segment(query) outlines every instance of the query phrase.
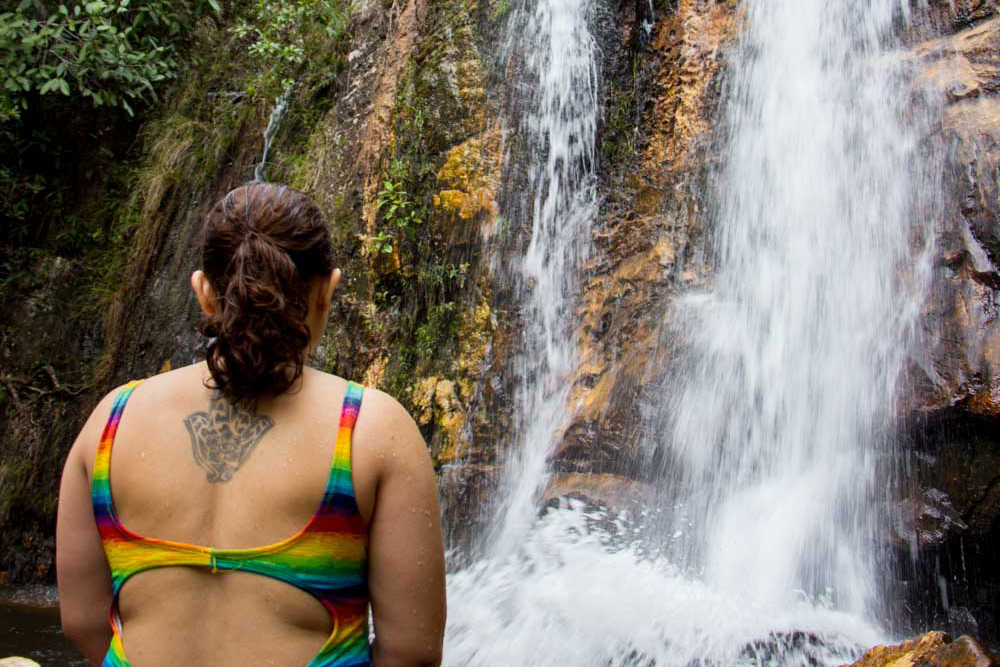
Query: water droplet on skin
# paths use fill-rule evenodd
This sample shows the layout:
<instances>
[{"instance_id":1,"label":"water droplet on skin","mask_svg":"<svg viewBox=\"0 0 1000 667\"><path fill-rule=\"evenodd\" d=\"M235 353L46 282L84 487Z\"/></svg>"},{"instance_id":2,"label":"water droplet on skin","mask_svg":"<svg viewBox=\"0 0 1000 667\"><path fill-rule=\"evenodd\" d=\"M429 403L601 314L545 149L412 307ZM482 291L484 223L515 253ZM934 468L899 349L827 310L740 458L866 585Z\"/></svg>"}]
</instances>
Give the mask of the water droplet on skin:
<instances>
[{"instance_id":1,"label":"water droplet on skin","mask_svg":"<svg viewBox=\"0 0 1000 667\"><path fill-rule=\"evenodd\" d=\"M145 460L146 456L145 452L140 452L140 458L141 460Z\"/></svg>"}]
</instances>

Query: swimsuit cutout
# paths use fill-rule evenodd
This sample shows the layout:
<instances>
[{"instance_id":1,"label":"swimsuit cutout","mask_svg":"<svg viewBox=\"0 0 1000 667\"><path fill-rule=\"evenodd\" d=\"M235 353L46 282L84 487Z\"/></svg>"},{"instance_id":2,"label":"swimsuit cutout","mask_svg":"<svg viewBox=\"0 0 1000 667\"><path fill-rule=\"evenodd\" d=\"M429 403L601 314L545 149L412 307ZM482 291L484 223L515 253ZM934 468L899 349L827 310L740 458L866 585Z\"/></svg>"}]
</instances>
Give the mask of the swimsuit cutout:
<instances>
[{"instance_id":1,"label":"swimsuit cutout","mask_svg":"<svg viewBox=\"0 0 1000 667\"><path fill-rule=\"evenodd\" d=\"M313 516L299 532L284 540L265 546L235 549L220 549L141 536L124 527L115 514L109 478L111 452L116 431L127 400L140 381L134 381L124 386L117 396L98 448L92 483L92 501L98 528L112 573L113 595L110 615L113 637L101 667L131 667L123 651L121 622L117 612L117 599L123 584L130 576L148 569L173 566L199 566L211 568L213 573L222 570L243 570L274 578L306 591L316 597L330 613L333 629L327 641L306 667L370 667L370 650L368 638L367 535L365 523L357 508L351 474L351 433L358 414L363 392L362 385L350 382L344 400L331 468L322 502Z\"/></svg>"}]
</instances>

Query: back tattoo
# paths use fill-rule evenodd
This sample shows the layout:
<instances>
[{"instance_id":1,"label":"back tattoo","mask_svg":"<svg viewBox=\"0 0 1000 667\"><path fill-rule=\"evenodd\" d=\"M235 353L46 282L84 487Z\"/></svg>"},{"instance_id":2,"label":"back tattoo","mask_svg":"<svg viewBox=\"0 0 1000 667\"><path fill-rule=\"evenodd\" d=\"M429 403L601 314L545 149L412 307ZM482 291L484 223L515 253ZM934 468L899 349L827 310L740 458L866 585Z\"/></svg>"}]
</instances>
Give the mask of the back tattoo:
<instances>
[{"instance_id":1,"label":"back tattoo","mask_svg":"<svg viewBox=\"0 0 1000 667\"><path fill-rule=\"evenodd\" d=\"M230 481L233 476L248 459L261 439L274 425L273 419L265 415L258 415L253 405L234 405L222 398L213 398L209 412L195 412L183 419L191 440L193 454L196 461L206 472L206 480L211 483Z\"/></svg>"}]
</instances>

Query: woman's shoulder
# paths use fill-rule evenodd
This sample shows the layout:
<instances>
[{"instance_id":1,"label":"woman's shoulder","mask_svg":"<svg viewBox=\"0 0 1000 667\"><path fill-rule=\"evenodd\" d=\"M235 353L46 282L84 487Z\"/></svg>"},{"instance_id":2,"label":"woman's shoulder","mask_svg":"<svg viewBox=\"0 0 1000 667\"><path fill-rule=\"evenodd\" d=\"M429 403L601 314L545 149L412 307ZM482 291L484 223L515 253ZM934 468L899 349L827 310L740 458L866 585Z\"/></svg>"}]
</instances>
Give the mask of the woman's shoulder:
<instances>
[{"instance_id":1,"label":"woman's shoulder","mask_svg":"<svg viewBox=\"0 0 1000 667\"><path fill-rule=\"evenodd\" d=\"M358 415L354 428L355 437L369 443L373 443L377 449L390 449L395 453L415 446L425 450L423 438L415 421L405 406L391 394L364 383L355 382L363 388ZM349 381L339 376L314 369L310 369L309 376L313 390L324 397L333 396L345 396Z\"/></svg>"},{"instance_id":2,"label":"woman's shoulder","mask_svg":"<svg viewBox=\"0 0 1000 667\"><path fill-rule=\"evenodd\" d=\"M157 402L173 400L201 400L211 391L206 383L210 376L207 366L203 361L168 370L143 378L136 378L129 382L141 387L141 391L137 391L137 396L155 394Z\"/></svg>"},{"instance_id":3,"label":"woman's shoulder","mask_svg":"<svg viewBox=\"0 0 1000 667\"><path fill-rule=\"evenodd\" d=\"M130 411L142 413L146 408L162 412L171 409L186 410L192 405L202 405L211 394L209 372L204 361L139 379L134 393L129 399ZM355 427L356 432L378 439L418 441L423 447L423 440L418 427L407 408L392 395L366 383L355 382L362 387L362 399ZM338 375L306 367L303 379L307 384L309 399L326 412L342 405L350 381ZM130 383L126 383L115 388L106 395L95 410L94 416L103 415L105 420L109 417L114 400ZM284 398L295 401L302 396L294 390Z\"/></svg>"},{"instance_id":4,"label":"woman's shoulder","mask_svg":"<svg viewBox=\"0 0 1000 667\"><path fill-rule=\"evenodd\" d=\"M102 435L112 416L112 412L115 402L125 389L129 387L129 382L115 387L108 391L99 399L86 420L71 448L67 456L67 464L80 465L90 474L92 467Z\"/></svg>"},{"instance_id":5,"label":"woman's shoulder","mask_svg":"<svg viewBox=\"0 0 1000 667\"><path fill-rule=\"evenodd\" d=\"M375 387L361 382L353 381L353 384L359 385L362 390L362 400L358 420L359 426L363 418L367 421L372 417L378 417L370 421L381 423L401 420L405 421L410 417L409 413L402 403L390 394ZM338 395L344 396L351 381L338 375L315 369L309 369L309 379L319 393L324 396Z\"/></svg>"}]
</instances>

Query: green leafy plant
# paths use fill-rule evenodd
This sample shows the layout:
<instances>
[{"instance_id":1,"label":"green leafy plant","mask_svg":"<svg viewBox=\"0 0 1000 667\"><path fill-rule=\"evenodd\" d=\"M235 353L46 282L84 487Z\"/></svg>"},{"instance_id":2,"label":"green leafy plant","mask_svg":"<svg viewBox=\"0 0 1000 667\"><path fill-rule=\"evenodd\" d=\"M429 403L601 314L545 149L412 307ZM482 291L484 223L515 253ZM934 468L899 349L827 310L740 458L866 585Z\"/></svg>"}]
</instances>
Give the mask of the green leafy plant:
<instances>
[{"instance_id":1,"label":"green leafy plant","mask_svg":"<svg viewBox=\"0 0 1000 667\"><path fill-rule=\"evenodd\" d=\"M29 204L32 198L43 192L46 187L45 180L38 174L22 174L15 169L5 166L0 166L0 203L3 207L8 226L7 235L12 242L20 244L26 242L30 235L30 223L28 219L30 209Z\"/></svg>"},{"instance_id":2,"label":"green leafy plant","mask_svg":"<svg viewBox=\"0 0 1000 667\"><path fill-rule=\"evenodd\" d=\"M383 226L371 240L373 249L383 252L392 252L398 243L398 239L404 238L424 222L424 209L417 204L406 190L402 181L405 175L405 164L400 160L394 160L377 196L377 209L381 215Z\"/></svg>"},{"instance_id":3,"label":"green leafy plant","mask_svg":"<svg viewBox=\"0 0 1000 667\"><path fill-rule=\"evenodd\" d=\"M390 253L394 251L394 236L390 233L384 230L379 230L375 235L371 237L371 247L375 252Z\"/></svg>"},{"instance_id":4,"label":"green leafy plant","mask_svg":"<svg viewBox=\"0 0 1000 667\"><path fill-rule=\"evenodd\" d=\"M419 358L429 359L434 357L440 350L441 345L452 337L454 333L455 317L457 310L455 301L448 301L434 306L429 310L426 320L414 331L414 342Z\"/></svg>"},{"instance_id":5,"label":"green leafy plant","mask_svg":"<svg viewBox=\"0 0 1000 667\"><path fill-rule=\"evenodd\" d=\"M249 41L248 51L258 62L258 75L250 84L250 92L273 99L289 90L311 65L330 66L317 57L332 51L330 45L345 35L349 17L349 6L345 0L254 0L246 16L235 24L233 29L238 36Z\"/></svg>"},{"instance_id":6,"label":"green leafy plant","mask_svg":"<svg viewBox=\"0 0 1000 667\"><path fill-rule=\"evenodd\" d=\"M459 264L445 263L437 263L422 265L419 270L418 275L420 282L428 287L444 291L456 286L459 290L464 289L465 283L468 276L469 264L464 262Z\"/></svg>"},{"instance_id":7,"label":"green leafy plant","mask_svg":"<svg viewBox=\"0 0 1000 667\"><path fill-rule=\"evenodd\" d=\"M496 5L493 11L492 16L493 21L498 22L504 18L510 12L510 4L509 0L499 0Z\"/></svg>"},{"instance_id":8,"label":"green leafy plant","mask_svg":"<svg viewBox=\"0 0 1000 667\"><path fill-rule=\"evenodd\" d=\"M203 0L190 4L165 2L96 1L61 4L51 11L39 0L23 0L14 11L0 13L0 120L16 118L29 108L35 96L58 95L66 97L77 95L90 100L96 106L120 107L132 116L134 103L147 98L155 100L155 85L176 75L180 67L174 43L183 36L185 30L203 10L222 11L217 0Z\"/></svg>"},{"instance_id":9,"label":"green leafy plant","mask_svg":"<svg viewBox=\"0 0 1000 667\"><path fill-rule=\"evenodd\" d=\"M361 316L368 330L374 333L379 333L383 331L384 327L383 323L380 321L378 308L374 302L370 302L361 308Z\"/></svg>"},{"instance_id":10,"label":"green leafy plant","mask_svg":"<svg viewBox=\"0 0 1000 667\"><path fill-rule=\"evenodd\" d=\"M421 224L423 220L421 213L404 188L402 183L388 179L383 181L382 187L378 195L377 208L381 212L386 223L398 228L406 228Z\"/></svg>"}]
</instances>

